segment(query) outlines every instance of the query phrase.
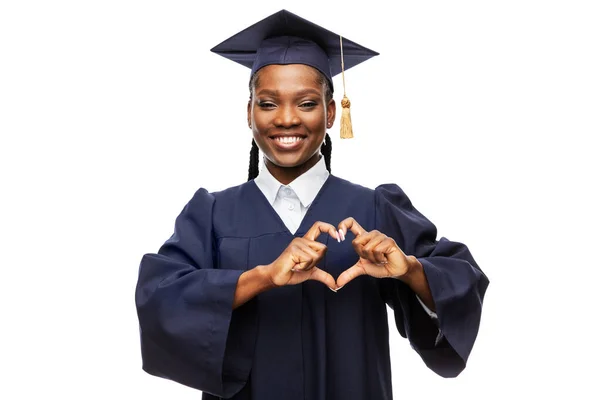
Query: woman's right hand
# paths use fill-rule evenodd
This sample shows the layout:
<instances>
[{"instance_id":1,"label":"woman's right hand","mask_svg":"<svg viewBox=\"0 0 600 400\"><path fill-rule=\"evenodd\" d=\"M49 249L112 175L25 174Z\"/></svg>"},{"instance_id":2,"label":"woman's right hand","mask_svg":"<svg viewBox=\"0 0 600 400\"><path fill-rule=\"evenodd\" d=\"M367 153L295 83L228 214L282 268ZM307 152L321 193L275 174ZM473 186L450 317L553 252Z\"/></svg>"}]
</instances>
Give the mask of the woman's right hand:
<instances>
[{"instance_id":1,"label":"woman's right hand","mask_svg":"<svg viewBox=\"0 0 600 400\"><path fill-rule=\"evenodd\" d=\"M301 238L295 238L275 261L267 266L267 273L273 285L278 286L295 285L310 280L314 280L322 282L332 290L336 292L337 288L335 279L328 273L320 269L317 265L323 258L327 249L325 245L316 241L321 233L328 233L330 236L339 241L338 233L333 225L323 222L317 221L305 235Z\"/></svg>"}]
</instances>

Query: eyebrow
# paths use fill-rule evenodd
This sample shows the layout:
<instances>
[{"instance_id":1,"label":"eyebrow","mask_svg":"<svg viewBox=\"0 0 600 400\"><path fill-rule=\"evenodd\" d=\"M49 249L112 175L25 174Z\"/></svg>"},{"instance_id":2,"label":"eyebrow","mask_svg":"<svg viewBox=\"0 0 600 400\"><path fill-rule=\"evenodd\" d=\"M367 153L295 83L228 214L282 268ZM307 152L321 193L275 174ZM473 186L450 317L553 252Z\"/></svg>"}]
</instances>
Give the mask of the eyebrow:
<instances>
[{"instance_id":1,"label":"eyebrow","mask_svg":"<svg viewBox=\"0 0 600 400\"><path fill-rule=\"evenodd\" d=\"M297 97L301 97L309 94L313 94L318 96L322 95L320 91L319 91L315 89L309 88L296 92L295 95ZM279 97L279 90L261 89L257 92L257 96L260 95L264 95L276 97Z\"/></svg>"}]
</instances>

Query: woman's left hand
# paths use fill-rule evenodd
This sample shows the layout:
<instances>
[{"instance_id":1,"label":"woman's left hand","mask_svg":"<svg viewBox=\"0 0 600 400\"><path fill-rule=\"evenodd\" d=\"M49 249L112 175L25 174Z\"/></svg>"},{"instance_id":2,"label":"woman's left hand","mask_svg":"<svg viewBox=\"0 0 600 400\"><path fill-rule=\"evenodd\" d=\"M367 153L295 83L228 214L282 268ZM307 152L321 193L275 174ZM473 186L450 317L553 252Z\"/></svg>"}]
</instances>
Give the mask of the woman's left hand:
<instances>
[{"instance_id":1,"label":"woman's left hand","mask_svg":"<svg viewBox=\"0 0 600 400\"><path fill-rule=\"evenodd\" d=\"M368 275L377 278L400 278L404 277L411 272L413 266L418 262L414 256L408 256L399 248L394 239L376 230L368 232L363 229L354 218L350 217L341 222L338 227L344 238L348 231L354 232L355 238L352 242L354 248L359 257L359 261L337 277L337 285L339 289L355 278L362 275Z\"/></svg>"}]
</instances>

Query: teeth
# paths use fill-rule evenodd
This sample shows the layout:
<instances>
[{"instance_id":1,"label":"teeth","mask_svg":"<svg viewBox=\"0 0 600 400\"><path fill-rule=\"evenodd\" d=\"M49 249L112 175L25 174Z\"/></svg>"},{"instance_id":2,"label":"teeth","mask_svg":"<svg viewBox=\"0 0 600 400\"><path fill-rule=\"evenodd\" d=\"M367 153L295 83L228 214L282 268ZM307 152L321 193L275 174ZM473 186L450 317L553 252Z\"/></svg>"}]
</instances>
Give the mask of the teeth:
<instances>
[{"instance_id":1,"label":"teeth","mask_svg":"<svg viewBox=\"0 0 600 400\"><path fill-rule=\"evenodd\" d=\"M295 143L300 140L302 140L302 138L298 137L277 137L276 140L281 143L287 144L291 144Z\"/></svg>"}]
</instances>

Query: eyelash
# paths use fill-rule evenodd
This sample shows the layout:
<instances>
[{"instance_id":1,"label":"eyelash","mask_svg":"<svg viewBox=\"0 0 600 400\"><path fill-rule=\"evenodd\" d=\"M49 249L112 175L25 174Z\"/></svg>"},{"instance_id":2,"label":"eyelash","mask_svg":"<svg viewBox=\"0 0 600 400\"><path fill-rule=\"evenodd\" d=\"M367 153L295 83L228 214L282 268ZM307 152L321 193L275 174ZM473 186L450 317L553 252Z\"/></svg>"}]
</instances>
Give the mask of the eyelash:
<instances>
[{"instance_id":1,"label":"eyelash","mask_svg":"<svg viewBox=\"0 0 600 400\"><path fill-rule=\"evenodd\" d=\"M259 104L258 104L260 108L268 109L276 107L275 106L275 104L268 102L259 102ZM312 108L316 106L317 106L317 102L309 101L301 104L300 105L301 108Z\"/></svg>"}]
</instances>

